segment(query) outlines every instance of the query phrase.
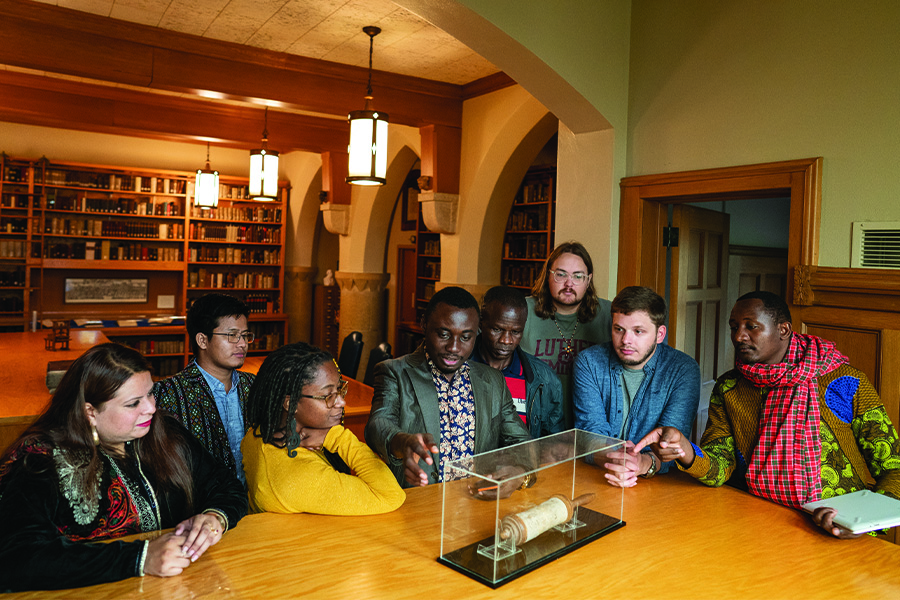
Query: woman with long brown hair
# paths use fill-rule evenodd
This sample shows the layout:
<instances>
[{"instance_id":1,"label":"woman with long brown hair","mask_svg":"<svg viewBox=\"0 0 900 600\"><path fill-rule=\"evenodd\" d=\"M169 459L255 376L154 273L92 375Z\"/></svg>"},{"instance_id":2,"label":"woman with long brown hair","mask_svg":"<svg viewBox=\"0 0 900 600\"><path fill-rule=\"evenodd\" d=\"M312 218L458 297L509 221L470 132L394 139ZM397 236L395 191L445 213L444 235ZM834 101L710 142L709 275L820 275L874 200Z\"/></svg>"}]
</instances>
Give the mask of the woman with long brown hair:
<instances>
[{"instance_id":1,"label":"woman with long brown hair","mask_svg":"<svg viewBox=\"0 0 900 600\"><path fill-rule=\"evenodd\" d=\"M242 484L220 464L173 418L156 412L149 366L139 352L111 342L88 349L66 372L47 409L0 459L0 591L78 587L149 574L159 576L178 575L246 514L247 500ZM98 543L91 542L174 527L173 531L149 541Z\"/></svg>"}]
</instances>

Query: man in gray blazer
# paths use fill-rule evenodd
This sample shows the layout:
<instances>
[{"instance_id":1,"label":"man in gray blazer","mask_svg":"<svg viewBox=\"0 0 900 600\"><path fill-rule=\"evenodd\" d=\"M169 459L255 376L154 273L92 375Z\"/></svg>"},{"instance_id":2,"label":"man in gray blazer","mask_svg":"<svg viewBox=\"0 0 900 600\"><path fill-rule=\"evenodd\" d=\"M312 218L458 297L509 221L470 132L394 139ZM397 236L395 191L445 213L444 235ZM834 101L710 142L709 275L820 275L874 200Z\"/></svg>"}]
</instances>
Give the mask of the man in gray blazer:
<instances>
[{"instance_id":1,"label":"man in gray blazer","mask_svg":"<svg viewBox=\"0 0 900 600\"><path fill-rule=\"evenodd\" d=\"M448 287L436 292L428 304L423 318L424 342L413 354L380 363L376 368L375 392L370 417L364 431L367 444L386 461L400 484L405 487L422 486L445 480L441 466L446 462L530 440L530 435L518 415L502 374L488 366L468 360L473 350L477 336L480 316L478 303L470 293L460 287ZM531 481L526 477L522 485L528 485ZM497 490L503 495L513 490Z\"/></svg>"}]
</instances>

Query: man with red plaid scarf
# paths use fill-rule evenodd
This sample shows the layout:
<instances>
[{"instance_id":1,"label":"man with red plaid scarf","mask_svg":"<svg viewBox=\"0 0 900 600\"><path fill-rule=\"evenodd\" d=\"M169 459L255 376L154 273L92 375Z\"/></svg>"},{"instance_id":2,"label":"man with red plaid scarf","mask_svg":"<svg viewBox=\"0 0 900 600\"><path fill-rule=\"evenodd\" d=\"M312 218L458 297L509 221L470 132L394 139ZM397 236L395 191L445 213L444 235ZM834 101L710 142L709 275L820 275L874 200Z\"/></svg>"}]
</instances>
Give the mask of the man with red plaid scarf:
<instances>
[{"instance_id":1,"label":"man with red plaid scarf","mask_svg":"<svg viewBox=\"0 0 900 600\"><path fill-rule=\"evenodd\" d=\"M768 292L751 292L738 299L731 313L729 323L736 356L735 368L718 378L710 400L709 423L698 448L673 427L662 427L649 432L632 451L651 445L663 461L676 460L680 468L710 487L730 484L786 506L798 508L805 503L867 488L900 499L900 441L875 389L863 373L852 367L831 341L793 331L789 309L783 299ZM815 523L838 538L857 537L832 523L834 508L819 508L811 515Z\"/></svg>"}]
</instances>

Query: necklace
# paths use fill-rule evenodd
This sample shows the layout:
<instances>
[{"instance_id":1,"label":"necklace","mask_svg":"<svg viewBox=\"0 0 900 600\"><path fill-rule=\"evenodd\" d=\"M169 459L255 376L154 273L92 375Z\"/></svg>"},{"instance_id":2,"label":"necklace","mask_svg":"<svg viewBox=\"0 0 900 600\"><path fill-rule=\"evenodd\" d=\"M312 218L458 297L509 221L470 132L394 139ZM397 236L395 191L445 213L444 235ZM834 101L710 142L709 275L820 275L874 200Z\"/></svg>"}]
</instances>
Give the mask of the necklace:
<instances>
[{"instance_id":1,"label":"necklace","mask_svg":"<svg viewBox=\"0 0 900 600\"><path fill-rule=\"evenodd\" d=\"M575 334L576 334L579 321L576 318L574 327L570 338L567 339L562 330L554 314L552 318L565 344L565 350L560 354L560 358L566 357L570 358L574 356L573 345Z\"/></svg>"}]
</instances>

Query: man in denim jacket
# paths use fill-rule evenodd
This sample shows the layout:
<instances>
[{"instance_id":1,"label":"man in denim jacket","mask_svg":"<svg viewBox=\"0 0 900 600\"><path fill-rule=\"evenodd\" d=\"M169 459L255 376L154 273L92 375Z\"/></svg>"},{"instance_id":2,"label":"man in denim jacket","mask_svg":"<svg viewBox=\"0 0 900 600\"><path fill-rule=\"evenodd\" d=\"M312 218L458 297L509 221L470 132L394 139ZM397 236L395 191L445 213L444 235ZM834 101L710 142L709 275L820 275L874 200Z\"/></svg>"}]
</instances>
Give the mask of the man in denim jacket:
<instances>
[{"instance_id":1,"label":"man in denim jacket","mask_svg":"<svg viewBox=\"0 0 900 600\"><path fill-rule=\"evenodd\" d=\"M574 368L574 402L576 427L599 434L626 440L628 451L592 457L595 463L607 470L606 477L610 484L625 487L636 485L638 476L649 477L668 470L669 463L663 463L649 448L637 455L630 450L634 444L656 427L673 426L689 437L699 402L700 372L697 363L689 356L665 344L667 308L663 299L650 288L633 286L623 289L611 304L612 322L612 342L583 350L577 357Z\"/></svg>"}]
</instances>

